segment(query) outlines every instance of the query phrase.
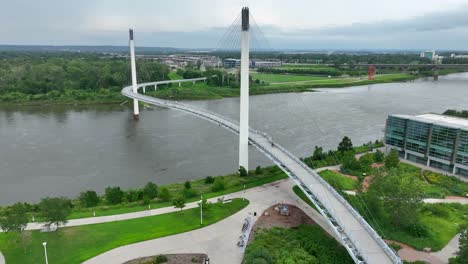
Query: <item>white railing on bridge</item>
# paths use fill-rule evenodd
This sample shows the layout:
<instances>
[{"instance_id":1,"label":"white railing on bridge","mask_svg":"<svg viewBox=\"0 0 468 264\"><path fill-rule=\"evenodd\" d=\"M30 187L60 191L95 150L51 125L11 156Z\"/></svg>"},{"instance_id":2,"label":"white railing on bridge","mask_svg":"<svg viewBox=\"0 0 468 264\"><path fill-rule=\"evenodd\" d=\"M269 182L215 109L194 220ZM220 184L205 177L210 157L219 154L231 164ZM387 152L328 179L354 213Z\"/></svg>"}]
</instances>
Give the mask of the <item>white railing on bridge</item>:
<instances>
[{"instance_id":1,"label":"white railing on bridge","mask_svg":"<svg viewBox=\"0 0 468 264\"><path fill-rule=\"evenodd\" d=\"M301 180L284 164L271 153L250 137L249 141L260 151L266 155L272 160L289 176L293 179L300 188L318 209L321 214L325 217L337 236L341 239L344 245L356 263L361 263L368 260L368 257L357 250L358 246L358 241L352 241L346 231L342 228L343 224L335 216L333 208L326 208ZM282 146L275 143L275 147L285 154L309 173L335 197L356 219L366 231L376 242L394 263L401 263L401 261L395 253L381 238L376 232L354 208L332 187L312 169ZM164 100L133 93L130 86L123 89L122 92L125 96L131 97L144 102L171 107L191 113L209 121L216 123L238 133L238 122L227 118L219 114L204 109L200 109L193 106L173 101ZM192 81L206 80L206 78L195 78L195 79L163 81L139 84L138 87L142 87L167 83L177 83L183 81L189 82ZM264 139L268 142L274 142L267 134L249 127L250 132Z\"/></svg>"}]
</instances>

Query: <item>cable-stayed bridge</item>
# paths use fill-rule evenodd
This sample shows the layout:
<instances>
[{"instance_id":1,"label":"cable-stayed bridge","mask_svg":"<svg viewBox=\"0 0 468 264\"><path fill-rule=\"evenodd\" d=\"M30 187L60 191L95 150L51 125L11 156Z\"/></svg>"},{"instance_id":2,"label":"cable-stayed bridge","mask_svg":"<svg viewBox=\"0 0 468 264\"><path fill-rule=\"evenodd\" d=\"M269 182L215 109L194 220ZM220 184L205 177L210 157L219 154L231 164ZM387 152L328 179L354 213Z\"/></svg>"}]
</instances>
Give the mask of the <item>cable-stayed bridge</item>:
<instances>
[{"instance_id":1,"label":"cable-stayed bridge","mask_svg":"<svg viewBox=\"0 0 468 264\"><path fill-rule=\"evenodd\" d=\"M247 8L243 8L241 15L241 87L240 122L231 120L221 115L183 103L155 98L138 92L145 91L147 87L156 87L163 84L189 82L203 81L207 78L162 81L137 84L136 79L136 68L133 37L133 30L130 31L130 45L132 76L132 85L122 89L122 95L134 99L134 115L137 119L139 115L138 103L139 101L158 106L170 108L185 112L216 124L232 132L240 135L239 144L239 165L247 168L248 154L248 143L254 146L282 169L297 184L326 219L355 262L377 264L402 263L397 255L365 220L342 196L312 169L266 134L249 126L248 121L248 73L249 34L249 12Z\"/></svg>"}]
</instances>

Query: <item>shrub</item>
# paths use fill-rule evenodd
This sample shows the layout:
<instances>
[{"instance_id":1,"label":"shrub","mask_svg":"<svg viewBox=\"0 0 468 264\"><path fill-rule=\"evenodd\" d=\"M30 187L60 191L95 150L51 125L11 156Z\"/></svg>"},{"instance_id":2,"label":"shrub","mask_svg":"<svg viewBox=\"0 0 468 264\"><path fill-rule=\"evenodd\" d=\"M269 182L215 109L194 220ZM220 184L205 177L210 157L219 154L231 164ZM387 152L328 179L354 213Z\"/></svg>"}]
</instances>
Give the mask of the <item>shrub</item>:
<instances>
[{"instance_id":1,"label":"shrub","mask_svg":"<svg viewBox=\"0 0 468 264\"><path fill-rule=\"evenodd\" d=\"M159 190L158 197L161 201L170 201L172 196L169 191L166 187L163 187Z\"/></svg>"},{"instance_id":2,"label":"shrub","mask_svg":"<svg viewBox=\"0 0 468 264\"><path fill-rule=\"evenodd\" d=\"M263 172L261 167L259 166L257 166L255 170L255 174L259 175L263 173L261 172Z\"/></svg>"},{"instance_id":3,"label":"shrub","mask_svg":"<svg viewBox=\"0 0 468 264\"><path fill-rule=\"evenodd\" d=\"M118 204L122 202L124 196L124 192L119 188L121 187L107 187L105 190L105 197L106 201L110 204Z\"/></svg>"},{"instance_id":4,"label":"shrub","mask_svg":"<svg viewBox=\"0 0 468 264\"><path fill-rule=\"evenodd\" d=\"M182 191L182 195L186 198L190 198L195 196L199 193L196 190L192 189L183 189Z\"/></svg>"},{"instance_id":5,"label":"shrub","mask_svg":"<svg viewBox=\"0 0 468 264\"><path fill-rule=\"evenodd\" d=\"M129 190L125 192L125 197L128 202L135 202L143 199L143 191L139 190Z\"/></svg>"},{"instance_id":6,"label":"shrub","mask_svg":"<svg viewBox=\"0 0 468 264\"><path fill-rule=\"evenodd\" d=\"M224 179L220 178L216 178L216 179L213 184L212 189L213 192L216 192L221 191L225 189L225 186Z\"/></svg>"},{"instance_id":7,"label":"shrub","mask_svg":"<svg viewBox=\"0 0 468 264\"><path fill-rule=\"evenodd\" d=\"M158 255L158 257L157 255L153 261L153 264L155 264L166 263L168 260L167 256L163 255Z\"/></svg>"},{"instance_id":8,"label":"shrub","mask_svg":"<svg viewBox=\"0 0 468 264\"><path fill-rule=\"evenodd\" d=\"M247 177L248 175L248 173L246 169L242 166L240 166L239 170L238 170L241 178L242 177Z\"/></svg>"},{"instance_id":9,"label":"shrub","mask_svg":"<svg viewBox=\"0 0 468 264\"><path fill-rule=\"evenodd\" d=\"M377 150L374 155L374 158L375 162L380 163L384 161L385 157L384 153L382 151L378 150Z\"/></svg>"},{"instance_id":10,"label":"shrub","mask_svg":"<svg viewBox=\"0 0 468 264\"><path fill-rule=\"evenodd\" d=\"M156 198L158 194L158 187L155 183L151 182L148 182L143 189L143 196L146 198L151 199L149 200Z\"/></svg>"},{"instance_id":11,"label":"shrub","mask_svg":"<svg viewBox=\"0 0 468 264\"><path fill-rule=\"evenodd\" d=\"M185 189L191 189L191 185L190 181L186 181L184 184Z\"/></svg>"},{"instance_id":12,"label":"shrub","mask_svg":"<svg viewBox=\"0 0 468 264\"><path fill-rule=\"evenodd\" d=\"M397 151L393 149L387 157L385 157L385 166L387 169L394 168L398 167L400 160L399 161L399 156Z\"/></svg>"},{"instance_id":13,"label":"shrub","mask_svg":"<svg viewBox=\"0 0 468 264\"><path fill-rule=\"evenodd\" d=\"M214 183L215 179L215 178L211 176L207 176L204 181L205 184L210 184Z\"/></svg>"},{"instance_id":14,"label":"shrub","mask_svg":"<svg viewBox=\"0 0 468 264\"><path fill-rule=\"evenodd\" d=\"M92 207L96 206L99 202L99 198L96 192L91 190L87 190L89 191L81 192L79 196L79 200L82 206L87 207Z\"/></svg>"}]
</instances>

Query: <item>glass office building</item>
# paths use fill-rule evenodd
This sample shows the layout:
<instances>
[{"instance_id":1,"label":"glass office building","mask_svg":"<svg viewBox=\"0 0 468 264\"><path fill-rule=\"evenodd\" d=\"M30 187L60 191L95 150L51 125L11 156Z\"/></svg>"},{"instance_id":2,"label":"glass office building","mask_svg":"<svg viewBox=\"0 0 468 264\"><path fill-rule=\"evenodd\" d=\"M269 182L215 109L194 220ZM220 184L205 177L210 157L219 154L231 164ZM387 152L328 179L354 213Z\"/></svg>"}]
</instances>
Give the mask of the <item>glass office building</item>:
<instances>
[{"instance_id":1,"label":"glass office building","mask_svg":"<svg viewBox=\"0 0 468 264\"><path fill-rule=\"evenodd\" d=\"M387 117L385 132L385 142L388 149L396 149L402 158L446 171L452 174L468 177L468 119L454 117L435 114L425 114L420 116L398 115L391 115Z\"/></svg>"}]
</instances>

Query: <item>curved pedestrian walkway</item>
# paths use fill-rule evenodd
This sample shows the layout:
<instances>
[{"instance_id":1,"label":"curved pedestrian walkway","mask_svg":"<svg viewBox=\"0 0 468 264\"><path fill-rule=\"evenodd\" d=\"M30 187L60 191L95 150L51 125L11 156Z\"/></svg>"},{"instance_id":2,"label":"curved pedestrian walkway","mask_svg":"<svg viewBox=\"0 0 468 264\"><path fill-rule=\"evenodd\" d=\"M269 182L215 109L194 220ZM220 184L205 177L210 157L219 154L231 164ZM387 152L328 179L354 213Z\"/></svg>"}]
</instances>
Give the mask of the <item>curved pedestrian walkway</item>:
<instances>
[{"instance_id":1,"label":"curved pedestrian walkway","mask_svg":"<svg viewBox=\"0 0 468 264\"><path fill-rule=\"evenodd\" d=\"M306 213L318 224L330 234L334 235L333 230L329 226L325 218L299 198L291 189L295 184L292 180L288 179L282 181L254 188L244 192L227 195L224 198L244 197L251 202L247 207L235 214L217 223L211 225L204 228L184 233L137 243L116 248L95 257L84 262L86 264L120 264L132 259L161 254L184 253L206 253L213 264L238 264L242 262L243 254L237 244L245 218L255 212L259 214L268 208L278 203L286 203L295 205Z\"/></svg>"},{"instance_id":2,"label":"curved pedestrian walkway","mask_svg":"<svg viewBox=\"0 0 468 264\"><path fill-rule=\"evenodd\" d=\"M402 263L395 251L387 245L377 233L353 207L335 190L313 170L303 163L303 162L264 133L250 128L249 131L249 143L256 147L262 153L274 162L304 191L306 195L314 204L340 239L352 258L357 263L365 262L370 263ZM209 121L218 125L234 133L238 134L240 130L238 123L218 114L202 109L198 109L192 106L174 101L160 99L133 92L132 86L128 86L122 89L122 94L127 97L150 104L158 106L171 108L185 112ZM152 82L140 84L136 88L152 87L160 82ZM180 80L174 80L173 83L180 82Z\"/></svg>"}]
</instances>

